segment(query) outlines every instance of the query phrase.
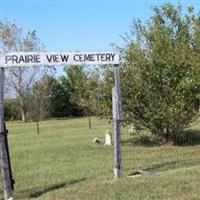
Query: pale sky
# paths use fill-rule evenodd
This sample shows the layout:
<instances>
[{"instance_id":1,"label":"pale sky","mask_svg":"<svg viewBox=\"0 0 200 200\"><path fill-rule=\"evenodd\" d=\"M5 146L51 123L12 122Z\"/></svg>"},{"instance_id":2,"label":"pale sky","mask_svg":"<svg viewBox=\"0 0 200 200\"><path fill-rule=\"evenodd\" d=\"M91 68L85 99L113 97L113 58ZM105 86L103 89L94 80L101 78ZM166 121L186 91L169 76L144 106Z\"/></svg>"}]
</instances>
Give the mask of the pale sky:
<instances>
[{"instance_id":1,"label":"pale sky","mask_svg":"<svg viewBox=\"0 0 200 200\"><path fill-rule=\"evenodd\" d=\"M152 15L151 6L161 4L166 2L170 2L177 5L178 1L184 7L191 5L195 7L196 11L200 11L200 0L181 0L177 1L149 0L84 0L17 0L0 0L0 20L16 21L16 24L26 32L30 30L36 30L41 42L44 44L47 51L89 51L108 50L112 50L111 43L119 45L123 43L123 41L120 36L129 31L133 19L139 18L145 21Z\"/></svg>"},{"instance_id":2,"label":"pale sky","mask_svg":"<svg viewBox=\"0 0 200 200\"><path fill-rule=\"evenodd\" d=\"M169 1L135 0L72 0L4 0L0 0L0 20L16 21L17 25L26 31L31 30L36 30L41 41L46 46L46 50L55 51L59 50L70 51L78 50L82 51L99 50L110 50L111 48L110 43L115 43L117 44L122 42L121 35L128 31L133 19L138 17L144 21L150 17L152 13L150 7L153 5L157 5L166 2L172 2L175 4L179 3L184 6L193 4L196 10L200 10L200 0L192 1L193 0L183 1Z\"/></svg>"}]
</instances>

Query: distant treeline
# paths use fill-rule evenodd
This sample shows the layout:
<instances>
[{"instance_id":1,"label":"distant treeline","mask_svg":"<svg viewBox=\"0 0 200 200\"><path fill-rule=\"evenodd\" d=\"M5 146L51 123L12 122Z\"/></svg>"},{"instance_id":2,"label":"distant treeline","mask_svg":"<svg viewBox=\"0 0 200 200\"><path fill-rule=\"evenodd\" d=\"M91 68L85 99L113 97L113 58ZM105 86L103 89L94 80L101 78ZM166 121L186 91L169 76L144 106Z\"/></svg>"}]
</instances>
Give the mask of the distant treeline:
<instances>
[{"instance_id":1,"label":"distant treeline","mask_svg":"<svg viewBox=\"0 0 200 200\"><path fill-rule=\"evenodd\" d=\"M32 89L23 94L23 111L25 114L25 121L29 121L42 120L48 118L55 118L64 117L94 115L99 114L97 85L101 76L94 70L89 73L87 69L82 66L69 66L65 68L64 73L61 77L57 78L50 74L45 75L32 86ZM5 101L5 120L22 120L21 113L22 111L19 98L7 98Z\"/></svg>"}]
</instances>

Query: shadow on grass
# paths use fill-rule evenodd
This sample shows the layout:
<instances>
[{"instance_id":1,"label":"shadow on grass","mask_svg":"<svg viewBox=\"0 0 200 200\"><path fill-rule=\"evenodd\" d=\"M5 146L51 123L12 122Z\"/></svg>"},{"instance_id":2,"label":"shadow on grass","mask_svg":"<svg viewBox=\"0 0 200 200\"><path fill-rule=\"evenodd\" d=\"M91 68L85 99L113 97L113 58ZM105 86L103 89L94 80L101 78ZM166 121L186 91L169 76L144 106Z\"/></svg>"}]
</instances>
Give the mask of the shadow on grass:
<instances>
[{"instance_id":1,"label":"shadow on grass","mask_svg":"<svg viewBox=\"0 0 200 200\"><path fill-rule=\"evenodd\" d=\"M138 135L133 138L132 138L125 140L122 141L122 145L127 146L131 146L135 145L149 147L158 146L160 145L159 140L160 139L155 136L151 134L140 134Z\"/></svg>"},{"instance_id":2,"label":"shadow on grass","mask_svg":"<svg viewBox=\"0 0 200 200\"><path fill-rule=\"evenodd\" d=\"M190 167L199 166L200 164L200 160L176 160L172 161L167 161L159 163L155 163L148 167L144 167L140 168L141 170L149 172L164 172L177 169L181 169ZM130 176L135 175L136 175L138 174L138 170L134 170L133 172L129 174Z\"/></svg>"},{"instance_id":3,"label":"shadow on grass","mask_svg":"<svg viewBox=\"0 0 200 200\"><path fill-rule=\"evenodd\" d=\"M37 198L41 196L46 193L60 189L70 185L76 184L85 180L86 180L86 178L82 178L82 179L73 180L68 182L64 182L57 184L48 186L48 187L40 189L39 190L35 189L36 191L30 193L28 198ZM34 190L33 188L32 191Z\"/></svg>"},{"instance_id":4,"label":"shadow on grass","mask_svg":"<svg viewBox=\"0 0 200 200\"><path fill-rule=\"evenodd\" d=\"M160 138L155 136L156 135L148 134L137 134L139 135L135 136L132 138L125 140L122 141L122 145L126 146L130 146L135 145L148 147L159 146L163 144L164 144ZM185 130L177 142L178 147L179 146L200 145L200 130L191 129L189 130Z\"/></svg>"},{"instance_id":5,"label":"shadow on grass","mask_svg":"<svg viewBox=\"0 0 200 200\"><path fill-rule=\"evenodd\" d=\"M170 161L159 163L154 164L150 167L144 168L144 170L151 171L157 171L157 172L170 170L175 169L179 167L179 164L181 167L182 162L181 164L180 160L175 160L177 161Z\"/></svg>"},{"instance_id":6,"label":"shadow on grass","mask_svg":"<svg viewBox=\"0 0 200 200\"><path fill-rule=\"evenodd\" d=\"M139 170L154 172L161 172L170 170L178 168L178 166L180 163L180 161L179 160L176 160L172 161L167 161L160 163L155 163L148 167L139 167L139 169L135 170L137 169L131 169L134 170L133 172L129 174L129 176L136 175L137 175Z\"/></svg>"},{"instance_id":7,"label":"shadow on grass","mask_svg":"<svg viewBox=\"0 0 200 200\"><path fill-rule=\"evenodd\" d=\"M187 130L183 132L185 133L183 133L178 141L178 145L180 146L195 145L199 145L200 143L200 130L196 130L194 129L192 130Z\"/></svg>"}]
</instances>

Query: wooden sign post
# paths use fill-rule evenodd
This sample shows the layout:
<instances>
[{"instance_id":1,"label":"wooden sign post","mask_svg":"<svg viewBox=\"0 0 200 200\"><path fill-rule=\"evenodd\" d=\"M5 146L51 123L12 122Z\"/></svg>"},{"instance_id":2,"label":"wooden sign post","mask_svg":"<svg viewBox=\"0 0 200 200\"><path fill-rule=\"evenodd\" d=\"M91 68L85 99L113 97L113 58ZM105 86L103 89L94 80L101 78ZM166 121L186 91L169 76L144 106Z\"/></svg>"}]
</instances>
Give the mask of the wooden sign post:
<instances>
[{"instance_id":1,"label":"wooden sign post","mask_svg":"<svg viewBox=\"0 0 200 200\"><path fill-rule=\"evenodd\" d=\"M1 68L0 66L0 163L2 178L3 183L4 199L6 200L13 199L12 196L12 185L11 174L10 174L8 158L5 141L5 134L8 134L5 132L4 117L4 102L3 104L4 96L4 68Z\"/></svg>"},{"instance_id":2,"label":"wooden sign post","mask_svg":"<svg viewBox=\"0 0 200 200\"><path fill-rule=\"evenodd\" d=\"M113 115L113 125L114 143L114 152L113 167L114 177L117 178L121 176L122 175L121 158L121 108L120 89L120 81L119 70L119 66L117 65L114 66L115 82L115 86L112 90L112 97Z\"/></svg>"}]
</instances>

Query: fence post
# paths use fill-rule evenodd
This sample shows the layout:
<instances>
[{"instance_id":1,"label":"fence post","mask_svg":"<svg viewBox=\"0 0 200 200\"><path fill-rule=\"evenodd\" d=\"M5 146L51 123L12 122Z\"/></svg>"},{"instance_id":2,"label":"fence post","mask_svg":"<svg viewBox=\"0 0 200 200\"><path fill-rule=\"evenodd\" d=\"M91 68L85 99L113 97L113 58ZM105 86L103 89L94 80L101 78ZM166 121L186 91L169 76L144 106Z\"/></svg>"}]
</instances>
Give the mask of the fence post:
<instances>
[{"instance_id":1,"label":"fence post","mask_svg":"<svg viewBox=\"0 0 200 200\"><path fill-rule=\"evenodd\" d=\"M0 165L2 177L3 185L4 198L5 200L9 200L13 199L12 196L12 188L11 177L9 169L8 157L6 149L5 139L5 135L4 122L4 84L4 68L0 67Z\"/></svg>"},{"instance_id":2,"label":"fence post","mask_svg":"<svg viewBox=\"0 0 200 200\"><path fill-rule=\"evenodd\" d=\"M120 86L120 81L119 70L119 66L117 65L114 66L115 82L115 86L112 90L112 97L113 115L113 125L114 143L114 151L113 168L114 176L115 178L119 178L122 174L121 159L121 105Z\"/></svg>"}]
</instances>

